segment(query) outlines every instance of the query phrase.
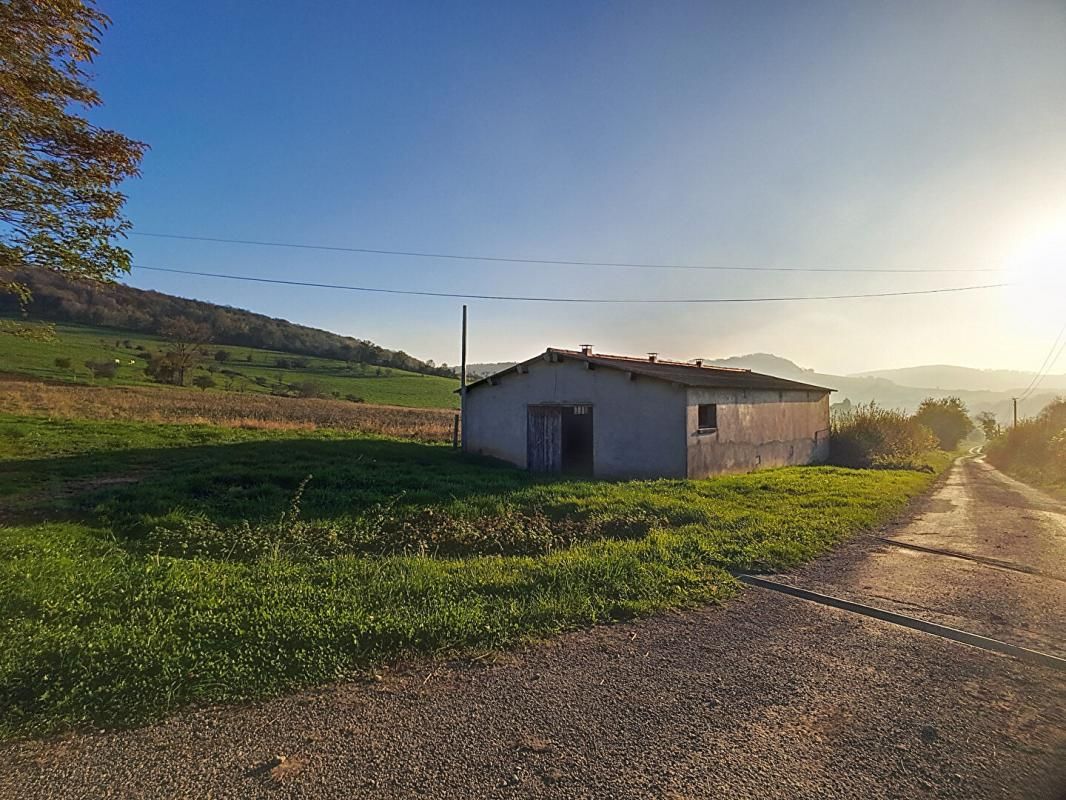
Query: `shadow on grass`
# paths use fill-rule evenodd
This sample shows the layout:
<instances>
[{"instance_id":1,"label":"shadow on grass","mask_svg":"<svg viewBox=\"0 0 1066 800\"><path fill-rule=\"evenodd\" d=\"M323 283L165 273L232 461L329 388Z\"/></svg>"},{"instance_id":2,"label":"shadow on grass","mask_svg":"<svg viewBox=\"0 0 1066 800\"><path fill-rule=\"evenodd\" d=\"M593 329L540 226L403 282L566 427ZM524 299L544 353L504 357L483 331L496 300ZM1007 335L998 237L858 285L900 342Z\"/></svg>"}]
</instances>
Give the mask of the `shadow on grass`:
<instances>
[{"instance_id":1,"label":"shadow on grass","mask_svg":"<svg viewBox=\"0 0 1066 800\"><path fill-rule=\"evenodd\" d=\"M325 519L361 514L380 506L426 505L504 493L547 481L491 459L465 456L450 448L414 442L367 439L322 440L294 439L211 445L132 449L0 463L0 488L19 517L81 518L112 526L118 532L133 533L144 519L164 515L175 510L206 515L219 523L276 520L289 508L301 484L310 477L299 503L302 518Z\"/></svg>"}]
</instances>

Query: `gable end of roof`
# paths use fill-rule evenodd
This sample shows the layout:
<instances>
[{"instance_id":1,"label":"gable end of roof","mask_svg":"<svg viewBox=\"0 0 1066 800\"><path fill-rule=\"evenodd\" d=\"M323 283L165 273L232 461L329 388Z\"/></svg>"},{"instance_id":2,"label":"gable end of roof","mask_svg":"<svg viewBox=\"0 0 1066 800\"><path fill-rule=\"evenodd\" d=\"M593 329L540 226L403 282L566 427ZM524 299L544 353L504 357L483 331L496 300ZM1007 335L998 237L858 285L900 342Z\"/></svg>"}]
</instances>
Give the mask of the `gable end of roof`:
<instances>
[{"instance_id":1,"label":"gable end of roof","mask_svg":"<svg viewBox=\"0 0 1066 800\"><path fill-rule=\"evenodd\" d=\"M467 390L492 383L511 372L526 373L529 365L542 360L549 361L574 360L591 366L617 370L690 388L732 388L739 389L818 392L827 394L836 390L830 388L736 368L698 365L685 362L641 359L634 357L581 352L557 348L548 348L544 352L506 369L468 384Z\"/></svg>"}]
</instances>

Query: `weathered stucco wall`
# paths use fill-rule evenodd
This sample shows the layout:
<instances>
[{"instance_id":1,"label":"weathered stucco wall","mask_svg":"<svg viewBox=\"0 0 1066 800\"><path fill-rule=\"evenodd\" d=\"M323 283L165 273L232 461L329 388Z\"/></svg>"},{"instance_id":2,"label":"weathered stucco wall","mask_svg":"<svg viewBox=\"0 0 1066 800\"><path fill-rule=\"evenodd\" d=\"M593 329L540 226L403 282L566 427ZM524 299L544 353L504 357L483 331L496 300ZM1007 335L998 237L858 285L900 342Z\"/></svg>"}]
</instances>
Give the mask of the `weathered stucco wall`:
<instances>
[{"instance_id":1,"label":"weathered stucco wall","mask_svg":"<svg viewBox=\"0 0 1066 800\"><path fill-rule=\"evenodd\" d=\"M669 476L684 477L686 473L686 394L684 389L659 380L638 377L631 381L623 371L601 368L588 370L583 362L565 359L561 362L534 361L527 374L509 373L500 377L496 385L482 384L468 392L466 400L464 446L467 451L496 457L526 467L527 406L540 404L593 405L593 474L604 478Z\"/></svg>"},{"instance_id":2,"label":"weathered stucco wall","mask_svg":"<svg viewBox=\"0 0 1066 800\"><path fill-rule=\"evenodd\" d=\"M688 459L687 476L694 478L731 472L742 472L760 468L825 462L829 454L829 396L820 392L716 389L689 388L688 393L687 423ZM700 434L697 423L698 405L717 403L717 432Z\"/></svg>"}]
</instances>

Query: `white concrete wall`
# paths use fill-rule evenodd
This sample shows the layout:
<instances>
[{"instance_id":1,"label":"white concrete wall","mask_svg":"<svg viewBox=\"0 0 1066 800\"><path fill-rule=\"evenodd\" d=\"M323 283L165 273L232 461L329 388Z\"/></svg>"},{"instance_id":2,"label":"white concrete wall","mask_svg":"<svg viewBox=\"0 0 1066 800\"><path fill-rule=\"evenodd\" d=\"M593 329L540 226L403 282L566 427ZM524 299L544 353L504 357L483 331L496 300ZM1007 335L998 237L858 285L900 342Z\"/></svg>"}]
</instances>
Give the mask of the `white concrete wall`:
<instances>
[{"instance_id":1,"label":"white concrete wall","mask_svg":"<svg viewBox=\"0 0 1066 800\"><path fill-rule=\"evenodd\" d=\"M509 373L501 377L497 385L482 384L468 392L466 399L464 445L467 452L488 455L526 467L527 406L542 404L589 404L593 406L594 471L597 477L611 478L634 477L684 477L687 469L686 450L686 394L684 389L659 380L638 377L631 381L623 371L601 368L588 370L583 362L567 360L558 363L539 360L532 363L527 374Z\"/></svg>"},{"instance_id":2,"label":"white concrete wall","mask_svg":"<svg viewBox=\"0 0 1066 800\"><path fill-rule=\"evenodd\" d=\"M801 391L702 389L689 388L687 394L688 476L694 478L732 472L744 472L759 468L824 462L829 456L829 394ZM714 433L698 433L698 405L716 403L718 430Z\"/></svg>"}]
</instances>

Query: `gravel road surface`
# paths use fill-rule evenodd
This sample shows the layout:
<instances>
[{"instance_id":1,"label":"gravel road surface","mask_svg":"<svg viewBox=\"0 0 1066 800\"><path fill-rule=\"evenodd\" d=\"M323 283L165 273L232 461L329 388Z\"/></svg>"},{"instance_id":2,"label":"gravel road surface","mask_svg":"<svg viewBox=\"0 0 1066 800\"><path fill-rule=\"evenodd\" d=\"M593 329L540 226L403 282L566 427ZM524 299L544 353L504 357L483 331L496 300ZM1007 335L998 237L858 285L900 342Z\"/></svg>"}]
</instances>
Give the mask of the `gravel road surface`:
<instances>
[{"instance_id":1,"label":"gravel road surface","mask_svg":"<svg viewBox=\"0 0 1066 800\"><path fill-rule=\"evenodd\" d=\"M473 663L413 663L386 670L376 682L335 686L247 706L193 710L146 729L4 745L0 798L414 798L1004 798L1057 800L1066 794L1066 673L766 590L751 589L721 609L713 607L570 634L543 644ZM1003 477L981 462L962 461L908 519L874 535L864 536L798 573L777 579L1062 655L1066 634L1063 571L1066 567L1066 507ZM877 537L1011 563L1031 572L899 547Z\"/></svg>"}]
</instances>

